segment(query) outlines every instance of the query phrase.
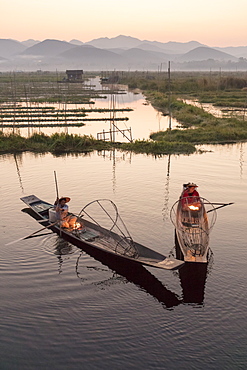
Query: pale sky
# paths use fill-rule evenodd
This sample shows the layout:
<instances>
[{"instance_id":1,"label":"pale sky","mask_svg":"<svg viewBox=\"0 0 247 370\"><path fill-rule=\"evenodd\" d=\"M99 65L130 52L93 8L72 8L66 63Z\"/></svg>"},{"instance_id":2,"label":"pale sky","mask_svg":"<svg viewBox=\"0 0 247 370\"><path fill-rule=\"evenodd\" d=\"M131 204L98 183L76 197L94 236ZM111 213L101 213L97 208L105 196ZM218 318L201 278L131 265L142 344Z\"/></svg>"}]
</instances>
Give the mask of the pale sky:
<instances>
[{"instance_id":1,"label":"pale sky","mask_svg":"<svg viewBox=\"0 0 247 370\"><path fill-rule=\"evenodd\" d=\"M181 42L196 41L211 46L247 46L247 0L149 0L123 0L13 0L0 0L0 12L1 16L0 29L0 38L11 39L22 41L29 39L33 39L42 41L49 38L68 41L76 39L86 42L96 38L105 37L111 38L120 35L131 36L143 40L165 42L172 41Z\"/></svg>"}]
</instances>

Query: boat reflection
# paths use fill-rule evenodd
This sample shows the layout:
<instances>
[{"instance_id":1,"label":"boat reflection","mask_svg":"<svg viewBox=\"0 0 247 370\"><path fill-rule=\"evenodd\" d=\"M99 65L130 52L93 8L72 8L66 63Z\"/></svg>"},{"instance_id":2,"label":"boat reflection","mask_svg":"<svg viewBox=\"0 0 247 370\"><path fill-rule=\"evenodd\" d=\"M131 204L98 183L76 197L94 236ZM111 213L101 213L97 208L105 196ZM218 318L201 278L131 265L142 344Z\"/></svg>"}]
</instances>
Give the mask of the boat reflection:
<instances>
[{"instance_id":1,"label":"boat reflection","mask_svg":"<svg viewBox=\"0 0 247 370\"><path fill-rule=\"evenodd\" d=\"M196 264L190 263L185 263L179 270L172 272L179 278L182 290L182 297L173 292L168 289L151 273L143 266L130 261L119 261L114 255L106 256L104 252L95 250L89 253L91 257L92 257L113 271L113 279L119 279L119 275L143 289L155 298L166 308L170 309L181 304L193 304L202 306L204 303L204 296L206 280L208 273L209 272L213 262L213 255L212 252L208 263L200 263ZM77 260L76 269L77 276L80 278L80 272L79 274L81 253Z\"/></svg>"},{"instance_id":2,"label":"boat reflection","mask_svg":"<svg viewBox=\"0 0 247 370\"><path fill-rule=\"evenodd\" d=\"M179 305L183 302L178 296L178 295L168 289L153 275L143 266L134 262L130 261L119 260L115 255L111 255L107 254L103 251L97 250L96 249L86 253L92 257L106 266L113 272L114 279L119 279L116 274L121 276L133 283L154 297L167 308L171 308ZM80 275L79 271L80 269L80 259L83 254L81 253L77 260L76 267L76 271L78 278Z\"/></svg>"},{"instance_id":3,"label":"boat reflection","mask_svg":"<svg viewBox=\"0 0 247 370\"><path fill-rule=\"evenodd\" d=\"M182 300L184 304L191 304L202 305L204 304L204 300L206 281L208 275L212 268L213 262L213 253L209 247L207 263L200 263L186 262L183 267L176 272L180 280L180 284L182 289ZM174 257L178 259L182 259L182 255L181 250L178 244L176 243L174 248L170 254ZM175 237L175 243L176 241L176 235Z\"/></svg>"},{"instance_id":4,"label":"boat reflection","mask_svg":"<svg viewBox=\"0 0 247 370\"><path fill-rule=\"evenodd\" d=\"M54 254L57 256L58 260L58 268L59 274L62 273L62 265L64 261L65 256L70 254L73 253L73 245L61 238L57 237L54 245L55 249Z\"/></svg>"},{"instance_id":5,"label":"boat reflection","mask_svg":"<svg viewBox=\"0 0 247 370\"><path fill-rule=\"evenodd\" d=\"M208 273L210 269L210 264L212 263L213 255L210 256L211 260L207 263L193 263L187 262L178 272L179 277L182 290L182 297L183 303L188 304L204 305L205 286Z\"/></svg>"}]
</instances>

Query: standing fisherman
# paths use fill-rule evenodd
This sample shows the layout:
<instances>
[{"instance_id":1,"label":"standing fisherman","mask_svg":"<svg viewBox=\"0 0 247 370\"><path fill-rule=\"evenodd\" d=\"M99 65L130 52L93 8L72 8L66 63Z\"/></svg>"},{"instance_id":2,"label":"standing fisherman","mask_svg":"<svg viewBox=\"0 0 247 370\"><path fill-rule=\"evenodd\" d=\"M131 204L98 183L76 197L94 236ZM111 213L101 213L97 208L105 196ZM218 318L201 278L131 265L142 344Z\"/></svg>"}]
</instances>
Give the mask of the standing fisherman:
<instances>
[{"instance_id":1,"label":"standing fisherman","mask_svg":"<svg viewBox=\"0 0 247 370\"><path fill-rule=\"evenodd\" d=\"M198 192L196 189L198 186L194 183L188 183L186 188L182 195L182 200L181 198L182 203L182 207L183 211L192 210L193 210L193 207L197 208L198 211L201 207L200 197ZM192 208L190 207L193 206Z\"/></svg>"}]
</instances>

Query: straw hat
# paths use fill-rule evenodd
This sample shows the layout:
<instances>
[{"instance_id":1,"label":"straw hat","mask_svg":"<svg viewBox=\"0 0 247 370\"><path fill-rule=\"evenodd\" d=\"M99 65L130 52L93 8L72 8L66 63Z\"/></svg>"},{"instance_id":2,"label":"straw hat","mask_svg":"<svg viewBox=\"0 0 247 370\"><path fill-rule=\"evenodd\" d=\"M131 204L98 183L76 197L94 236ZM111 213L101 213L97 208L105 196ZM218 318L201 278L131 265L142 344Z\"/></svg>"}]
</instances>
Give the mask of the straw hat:
<instances>
[{"instance_id":1,"label":"straw hat","mask_svg":"<svg viewBox=\"0 0 247 370\"><path fill-rule=\"evenodd\" d=\"M67 203L71 200L70 199L69 197L62 197L59 199L59 203L63 200L65 200L65 203Z\"/></svg>"},{"instance_id":2,"label":"straw hat","mask_svg":"<svg viewBox=\"0 0 247 370\"><path fill-rule=\"evenodd\" d=\"M189 183L188 182L187 187L199 187L194 183Z\"/></svg>"}]
</instances>

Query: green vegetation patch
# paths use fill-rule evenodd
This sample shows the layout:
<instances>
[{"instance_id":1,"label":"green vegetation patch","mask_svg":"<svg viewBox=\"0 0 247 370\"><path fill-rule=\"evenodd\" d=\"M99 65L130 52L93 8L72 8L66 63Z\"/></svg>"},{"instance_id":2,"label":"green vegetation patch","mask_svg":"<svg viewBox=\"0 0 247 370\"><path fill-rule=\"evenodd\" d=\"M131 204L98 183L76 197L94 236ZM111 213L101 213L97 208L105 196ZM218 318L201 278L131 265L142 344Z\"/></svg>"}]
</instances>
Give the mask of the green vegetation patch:
<instances>
[{"instance_id":1,"label":"green vegetation patch","mask_svg":"<svg viewBox=\"0 0 247 370\"><path fill-rule=\"evenodd\" d=\"M17 134L5 134L0 131L0 153L14 153L27 151L38 152L50 152L55 154L64 153L83 153L95 150L108 150L116 148L125 151L131 151L137 153L144 153L156 155L171 154L190 154L196 151L195 146L189 143L173 142L155 142L151 140L146 141L144 140L138 140L131 143L107 142L95 139L94 137L85 135L82 136L73 134L66 134L64 133L60 134L56 133L50 136L43 134L34 134L28 138L25 138Z\"/></svg>"},{"instance_id":2,"label":"green vegetation patch","mask_svg":"<svg viewBox=\"0 0 247 370\"><path fill-rule=\"evenodd\" d=\"M195 144L219 144L230 143L247 140L247 127L241 130L240 130L238 126L230 125L224 125L226 126L219 127L197 128L193 129L191 128L184 130L175 129L170 131L169 130L157 132L150 135L150 137L154 140L160 141L165 140L163 141L169 140L175 142L182 142L180 143L189 142Z\"/></svg>"},{"instance_id":3,"label":"green vegetation patch","mask_svg":"<svg viewBox=\"0 0 247 370\"><path fill-rule=\"evenodd\" d=\"M188 142L165 141L162 139L157 141L153 141L137 140L132 143L121 143L119 146L120 149L137 153L156 154L154 155L167 154L190 154L195 153L196 149L194 145Z\"/></svg>"},{"instance_id":4,"label":"green vegetation patch","mask_svg":"<svg viewBox=\"0 0 247 370\"><path fill-rule=\"evenodd\" d=\"M181 128L154 133L150 135L151 139L158 142L192 143L193 145L207 143L215 143L220 144L247 140L247 123L244 119L247 106L247 78L246 73L239 74L225 73L192 73L194 72L186 73L173 73L169 82L167 73L135 73L123 75L124 83L140 88L153 106L165 115L169 113L179 122ZM195 99L202 103L204 102L227 108L232 107L243 109L243 117L218 118L198 107L182 102L189 97Z\"/></svg>"}]
</instances>

